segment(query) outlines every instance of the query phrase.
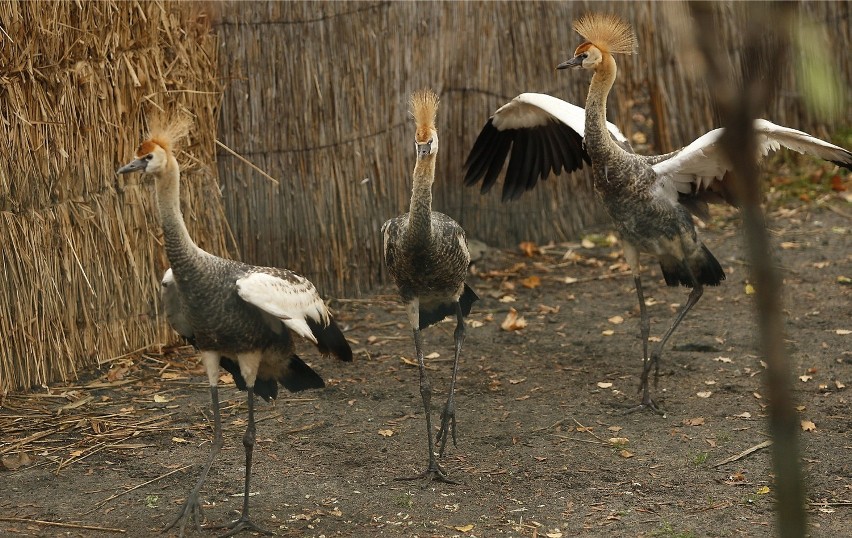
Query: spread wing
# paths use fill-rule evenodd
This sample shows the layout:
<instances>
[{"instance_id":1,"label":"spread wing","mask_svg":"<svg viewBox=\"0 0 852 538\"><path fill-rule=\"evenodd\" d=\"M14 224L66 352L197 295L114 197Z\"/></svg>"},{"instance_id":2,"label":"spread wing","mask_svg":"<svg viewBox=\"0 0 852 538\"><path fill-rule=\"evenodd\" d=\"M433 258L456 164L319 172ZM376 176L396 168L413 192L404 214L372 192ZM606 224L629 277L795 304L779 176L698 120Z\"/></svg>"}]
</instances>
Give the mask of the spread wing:
<instances>
[{"instance_id":1,"label":"spread wing","mask_svg":"<svg viewBox=\"0 0 852 538\"><path fill-rule=\"evenodd\" d=\"M524 192L533 188L540 179L544 180L552 173L559 175L563 171L572 172L583 167L583 162L590 163L590 159L583 146L585 119L585 109L548 95L535 93L523 93L498 109L488 120L479 134L465 162L465 185L470 186L482 181L481 192L486 193L494 186L510 152L511 156L505 175L502 196L503 201L519 198ZM607 126L613 139L628 151L632 151L626 138L614 124L607 122Z\"/></svg>"},{"instance_id":2,"label":"spread wing","mask_svg":"<svg viewBox=\"0 0 852 538\"><path fill-rule=\"evenodd\" d=\"M730 164L719 143L724 129L720 128L706 133L668 159L654 165L653 169L659 179L658 185L668 196L698 196L709 195L706 201L721 201L712 199L714 195L729 203L734 204L731 188ZM852 171L852 153L845 149L822 140L804 132L778 125L763 119L757 119L754 123L758 145L758 158L764 157L769 153L785 147L801 153L808 154L824 159Z\"/></svg>"}]
</instances>

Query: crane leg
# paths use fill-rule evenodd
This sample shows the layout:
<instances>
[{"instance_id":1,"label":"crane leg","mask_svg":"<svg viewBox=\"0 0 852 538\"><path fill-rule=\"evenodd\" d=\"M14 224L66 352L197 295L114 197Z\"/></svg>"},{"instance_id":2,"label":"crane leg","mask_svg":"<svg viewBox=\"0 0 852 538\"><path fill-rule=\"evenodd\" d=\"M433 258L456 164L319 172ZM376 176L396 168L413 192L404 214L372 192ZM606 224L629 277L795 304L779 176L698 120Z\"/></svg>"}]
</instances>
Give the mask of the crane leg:
<instances>
[{"instance_id":1,"label":"crane leg","mask_svg":"<svg viewBox=\"0 0 852 538\"><path fill-rule=\"evenodd\" d=\"M258 532L262 534L270 535L274 533L258 526L250 520L249 515L250 482L251 474L253 449L256 437L256 429L254 417L254 391L253 387L248 387L248 424L243 439L243 443L245 451L245 467L244 494L242 512L240 518L224 528L231 529L220 538L233 536L241 532L246 531Z\"/></svg>"},{"instance_id":2,"label":"crane leg","mask_svg":"<svg viewBox=\"0 0 852 538\"><path fill-rule=\"evenodd\" d=\"M423 403L426 422L429 459L428 466L426 470L418 475L410 477L402 477L397 480L413 480L425 478L430 481L434 480L456 484L458 483L448 478L445 471L438 465L434 449L432 424L431 419L431 385L426 372L422 347L422 338L420 330L415 323L413 331L414 335L415 349L418 362L420 377L420 392Z\"/></svg>"},{"instance_id":3,"label":"crane leg","mask_svg":"<svg viewBox=\"0 0 852 538\"><path fill-rule=\"evenodd\" d=\"M465 338L465 327L464 318L460 303L456 302L457 325L454 334L454 361L449 396L441 416L441 425L435 441L440 444L439 458L442 458L448 441L448 436L451 435L454 447L457 446L455 406L455 400L454 395L461 349Z\"/></svg>"},{"instance_id":4,"label":"crane leg","mask_svg":"<svg viewBox=\"0 0 852 538\"><path fill-rule=\"evenodd\" d=\"M210 391L214 422L214 436L209 455L197 483L187 497L183 505L174 519L162 530L163 534L180 522L179 536L183 537L186 524L189 519L193 520L197 530L201 532L200 523L204 516L199 499L200 490L206 480L211 467L223 444L221 421L217 386L211 384Z\"/></svg>"},{"instance_id":5,"label":"crane leg","mask_svg":"<svg viewBox=\"0 0 852 538\"><path fill-rule=\"evenodd\" d=\"M642 401L638 406L631 408L626 412L630 413L645 409L647 409L664 416L664 414L650 396L648 384L648 373L654 360L653 356L649 357L648 350L650 330L650 321L645 302L640 276L638 272L634 270L634 283L639 303L640 315L640 329L643 353L643 367L639 389L642 394Z\"/></svg>"}]
</instances>

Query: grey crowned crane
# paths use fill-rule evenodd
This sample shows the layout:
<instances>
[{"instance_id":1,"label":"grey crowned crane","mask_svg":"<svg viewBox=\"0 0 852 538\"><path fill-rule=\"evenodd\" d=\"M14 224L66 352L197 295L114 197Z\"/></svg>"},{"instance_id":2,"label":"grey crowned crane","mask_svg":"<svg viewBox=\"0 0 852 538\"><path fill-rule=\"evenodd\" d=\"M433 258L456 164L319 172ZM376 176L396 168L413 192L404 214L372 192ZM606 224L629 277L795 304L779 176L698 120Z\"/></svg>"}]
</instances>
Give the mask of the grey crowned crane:
<instances>
[{"instance_id":1,"label":"grey crowned crane","mask_svg":"<svg viewBox=\"0 0 852 538\"><path fill-rule=\"evenodd\" d=\"M177 332L190 340L199 350L209 381L214 421L214 440L200 477L176 516L164 531L179 524L181 537L190 518L199 529L202 516L199 492L223 443L217 384L220 365L232 374L238 387L248 393L248 423L243 439L245 458L244 499L240 518L226 527L230 530L223 536L231 536L242 531L267 532L249 519L249 489L253 449L255 440L254 400L255 392L267 400L276 397L279 383L291 390L322 387L323 380L294 353L294 337L298 336L312 341L323 354L332 354L342 361L352 361L352 350L311 282L289 270L255 266L214 256L198 247L189 235L180 210L180 169L173 152L175 143L188 134L190 121L178 119L162 127L155 127L138 149L134 160L117 170L119 174L141 171L153 177L166 252L171 266L164 277L162 292L167 318Z\"/></svg>"},{"instance_id":2,"label":"grey crowned crane","mask_svg":"<svg viewBox=\"0 0 852 538\"><path fill-rule=\"evenodd\" d=\"M629 24L613 15L590 14L575 22L574 28L586 41L576 49L574 57L558 65L558 69L574 68L587 69L593 72L584 115L579 108L556 99L536 94L523 94L497 111L483 128L466 161L465 183L471 186L483 180L482 190L489 190L503 166L510 147L512 155L504 180L503 200L518 197L551 172L572 171L586 162L591 164L595 189L622 240L626 260L631 267L640 309L640 328L643 350L643 365L640 387L642 398L637 408L662 413L650 395L648 379L651 368L657 373L663 348L679 324L701 297L704 285L719 285L725 277L722 267L698 237L691 215L707 219L709 203L725 202L735 205L728 163L718 143L722 129L710 131L682 149L664 155L644 156L633 154L616 127L606 121L606 100L616 77L615 53L633 53L637 40ZM688 298L649 357L648 350L650 326L641 284L639 253L656 255L668 287L681 285L692 288ZM852 152L807 134L760 119L754 122L761 157L783 146L798 152L810 154L852 170Z\"/></svg>"},{"instance_id":3,"label":"grey crowned crane","mask_svg":"<svg viewBox=\"0 0 852 538\"><path fill-rule=\"evenodd\" d=\"M422 474L412 477L452 482L437 462L434 449L430 407L432 388L425 369L421 330L442 320L451 314L456 316L457 324L454 333L454 361L449 395L441 415L441 424L435 441L441 445L439 457L443 456L449 437L456 443L455 389L460 353L465 335L465 317L470 313L472 303L479 298L465 282L470 258L464 230L450 217L432 210L432 186L435 179L435 168L438 149L438 136L435 124L438 106L438 97L431 89L414 92L411 98L411 111L416 123L415 143L416 159L409 212L385 222L382 227L385 263L405 306L413 335L420 376L420 389L426 421L428 453L428 467Z\"/></svg>"}]
</instances>

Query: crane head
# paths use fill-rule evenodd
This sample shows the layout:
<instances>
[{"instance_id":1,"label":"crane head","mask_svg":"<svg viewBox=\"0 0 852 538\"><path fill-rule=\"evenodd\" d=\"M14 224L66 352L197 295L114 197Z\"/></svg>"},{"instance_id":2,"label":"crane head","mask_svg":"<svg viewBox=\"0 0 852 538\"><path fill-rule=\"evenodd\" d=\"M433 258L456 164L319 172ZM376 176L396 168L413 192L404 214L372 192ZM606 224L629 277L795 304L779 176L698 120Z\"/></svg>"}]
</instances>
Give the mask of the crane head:
<instances>
[{"instance_id":1,"label":"crane head","mask_svg":"<svg viewBox=\"0 0 852 538\"><path fill-rule=\"evenodd\" d=\"M557 65L557 69L562 69L571 68L596 69L603 59L603 52L590 42L585 42L576 49L572 58Z\"/></svg>"},{"instance_id":2,"label":"crane head","mask_svg":"<svg viewBox=\"0 0 852 538\"><path fill-rule=\"evenodd\" d=\"M605 54L621 53L628 54L634 53L637 46L637 39L630 25L625 21L615 15L591 13L574 22L573 28L587 40L575 50L574 57L558 65L557 69L573 68L596 69L602 61Z\"/></svg>"},{"instance_id":3,"label":"crane head","mask_svg":"<svg viewBox=\"0 0 852 538\"><path fill-rule=\"evenodd\" d=\"M415 136L415 147L418 158L437 153L438 149L438 136L436 126L436 119L439 99L436 93L429 89L423 89L413 93L410 100L411 113L415 120L416 127Z\"/></svg>"},{"instance_id":4,"label":"crane head","mask_svg":"<svg viewBox=\"0 0 852 538\"><path fill-rule=\"evenodd\" d=\"M139 145L135 154L135 159L117 170L118 175L139 171L146 173L158 173L165 169L173 158L173 149L178 141L188 135L191 125L191 121L188 117L182 116L167 122L160 117L154 120L148 137Z\"/></svg>"}]
</instances>

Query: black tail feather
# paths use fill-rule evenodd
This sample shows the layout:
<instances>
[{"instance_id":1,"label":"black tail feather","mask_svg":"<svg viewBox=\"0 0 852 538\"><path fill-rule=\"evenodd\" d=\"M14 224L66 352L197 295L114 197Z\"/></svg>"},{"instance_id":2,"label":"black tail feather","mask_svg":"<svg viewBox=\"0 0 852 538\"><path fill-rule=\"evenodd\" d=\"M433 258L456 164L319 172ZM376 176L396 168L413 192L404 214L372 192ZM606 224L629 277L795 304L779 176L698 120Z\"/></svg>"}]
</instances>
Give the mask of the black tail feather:
<instances>
[{"instance_id":1,"label":"black tail feather","mask_svg":"<svg viewBox=\"0 0 852 538\"><path fill-rule=\"evenodd\" d=\"M308 389L316 389L326 387L323 379L309 366L295 354L290 357L287 367L283 369L277 380L282 385L291 392L297 392Z\"/></svg>"},{"instance_id":2,"label":"black tail feather","mask_svg":"<svg viewBox=\"0 0 852 538\"><path fill-rule=\"evenodd\" d=\"M262 397L266 402L276 398L278 393L278 383L276 379L272 378L261 379L257 378L254 387L255 394ZM220 366L230 373L238 390L243 391L247 391L247 384L241 373L239 366L237 362L227 357L221 357L220 362Z\"/></svg>"},{"instance_id":3,"label":"black tail feather","mask_svg":"<svg viewBox=\"0 0 852 538\"><path fill-rule=\"evenodd\" d=\"M425 310L421 307L419 314L419 329L421 330L441 321L447 317L456 313L456 307L454 302L442 303L430 309ZM459 304L461 305L462 313L465 317L469 315L473 304L479 298L475 292L465 283L463 292L459 299Z\"/></svg>"},{"instance_id":4,"label":"black tail feather","mask_svg":"<svg viewBox=\"0 0 852 538\"><path fill-rule=\"evenodd\" d=\"M286 365L276 365L279 369L275 377L256 378L254 388L255 394L267 401L277 398L279 383L291 392L297 392L309 389L316 389L326 387L323 379L296 355L291 355ZM238 363L227 357L221 357L220 366L232 375L237 389L241 391L247 391L247 384L241 373Z\"/></svg>"},{"instance_id":5,"label":"black tail feather","mask_svg":"<svg viewBox=\"0 0 852 538\"><path fill-rule=\"evenodd\" d=\"M351 362L353 358L352 351L342 332L334 320L330 319L330 324L324 327L319 323L307 317L307 322L313 334L317 341L317 346L320 352L324 354L332 354L341 361Z\"/></svg>"},{"instance_id":6,"label":"black tail feather","mask_svg":"<svg viewBox=\"0 0 852 538\"><path fill-rule=\"evenodd\" d=\"M686 261L672 257L660 257L660 264L667 286L674 287L681 285L692 288L699 283L703 285L719 285L726 277L724 271L718 261L704 244L701 244L701 255L690 259L692 265L688 266Z\"/></svg>"}]
</instances>

